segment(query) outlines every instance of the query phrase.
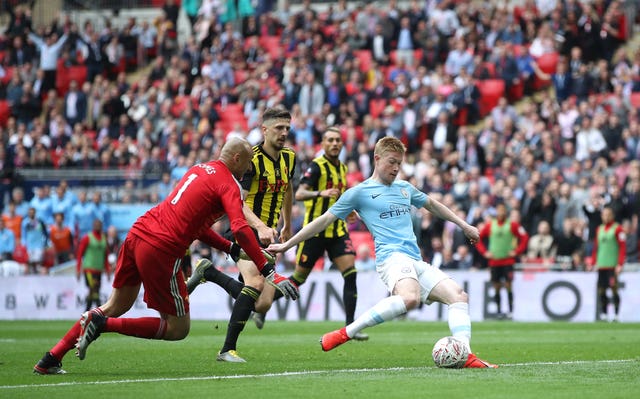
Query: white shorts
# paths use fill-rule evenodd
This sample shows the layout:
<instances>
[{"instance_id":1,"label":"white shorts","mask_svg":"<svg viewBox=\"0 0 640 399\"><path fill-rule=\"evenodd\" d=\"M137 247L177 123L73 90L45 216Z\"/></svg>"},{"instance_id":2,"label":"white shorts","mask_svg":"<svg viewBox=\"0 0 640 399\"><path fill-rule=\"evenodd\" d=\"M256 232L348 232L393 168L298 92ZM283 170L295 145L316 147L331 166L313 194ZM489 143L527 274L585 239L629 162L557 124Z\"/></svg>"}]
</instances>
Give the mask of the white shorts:
<instances>
[{"instance_id":1,"label":"white shorts","mask_svg":"<svg viewBox=\"0 0 640 399\"><path fill-rule=\"evenodd\" d=\"M40 248L35 248L37 249L28 249L28 254L29 262L32 263L38 263L42 262L44 253L44 249Z\"/></svg>"},{"instance_id":2,"label":"white shorts","mask_svg":"<svg viewBox=\"0 0 640 399\"><path fill-rule=\"evenodd\" d=\"M446 273L424 261L412 259L406 255L401 253L394 253L383 263L377 266L376 271L381 279L387 287L391 294L398 281L407 278L411 278L419 282L420 288L420 295L422 303L429 304L433 301L427 300L432 289L441 281L450 278Z\"/></svg>"}]
</instances>

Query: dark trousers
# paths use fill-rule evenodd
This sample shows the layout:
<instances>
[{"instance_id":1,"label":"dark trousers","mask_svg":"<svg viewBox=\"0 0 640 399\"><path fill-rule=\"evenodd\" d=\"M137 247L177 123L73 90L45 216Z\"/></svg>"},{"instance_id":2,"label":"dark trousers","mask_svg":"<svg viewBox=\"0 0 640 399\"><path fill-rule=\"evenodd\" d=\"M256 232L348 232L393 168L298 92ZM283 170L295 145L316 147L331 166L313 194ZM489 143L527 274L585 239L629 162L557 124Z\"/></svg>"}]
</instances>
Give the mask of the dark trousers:
<instances>
[{"instance_id":1,"label":"dark trousers","mask_svg":"<svg viewBox=\"0 0 640 399\"><path fill-rule=\"evenodd\" d=\"M56 79L56 71L55 69L53 70L44 70L44 74L42 86L40 93L44 95L46 95L50 89L55 89Z\"/></svg>"}]
</instances>

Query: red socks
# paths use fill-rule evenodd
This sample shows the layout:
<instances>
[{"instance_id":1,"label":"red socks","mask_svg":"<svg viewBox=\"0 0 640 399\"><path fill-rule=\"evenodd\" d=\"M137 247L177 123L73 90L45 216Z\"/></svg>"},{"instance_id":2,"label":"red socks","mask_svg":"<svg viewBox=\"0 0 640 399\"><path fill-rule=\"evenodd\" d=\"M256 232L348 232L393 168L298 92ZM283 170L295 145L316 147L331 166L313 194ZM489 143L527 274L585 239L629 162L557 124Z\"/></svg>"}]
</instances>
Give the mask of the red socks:
<instances>
[{"instance_id":1,"label":"red socks","mask_svg":"<svg viewBox=\"0 0 640 399\"><path fill-rule=\"evenodd\" d=\"M150 339L163 339L167 328L167 324L165 320L155 317L131 318L114 318L108 317L106 321L105 332L116 332L125 335ZM74 349L81 331L80 322L76 321L64 336L50 351L53 356L60 361L70 350ZM93 312L103 315L105 315L99 307L91 310Z\"/></svg>"},{"instance_id":2,"label":"red socks","mask_svg":"<svg viewBox=\"0 0 640 399\"><path fill-rule=\"evenodd\" d=\"M166 321L160 318L154 317L144 317L142 318L107 318L105 329L105 332L116 332L125 335L142 338L155 339L163 339L166 329Z\"/></svg>"},{"instance_id":3,"label":"red socks","mask_svg":"<svg viewBox=\"0 0 640 399\"><path fill-rule=\"evenodd\" d=\"M60 361L61 361L68 351L74 349L80 334L80 330L81 330L79 321L77 321L65 335L50 351L53 356ZM100 308L95 308L90 311L103 315L105 315Z\"/></svg>"}]
</instances>

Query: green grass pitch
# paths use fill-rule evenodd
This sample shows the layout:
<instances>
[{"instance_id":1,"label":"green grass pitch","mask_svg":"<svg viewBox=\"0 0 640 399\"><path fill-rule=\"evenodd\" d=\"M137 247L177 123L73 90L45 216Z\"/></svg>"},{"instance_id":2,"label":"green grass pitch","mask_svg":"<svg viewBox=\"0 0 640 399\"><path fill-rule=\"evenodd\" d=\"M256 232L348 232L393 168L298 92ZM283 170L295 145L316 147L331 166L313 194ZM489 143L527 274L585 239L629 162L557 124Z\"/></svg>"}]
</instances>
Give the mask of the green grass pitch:
<instances>
[{"instance_id":1,"label":"green grass pitch","mask_svg":"<svg viewBox=\"0 0 640 399\"><path fill-rule=\"evenodd\" d=\"M249 324L239 340L239 354L247 360L246 365L217 362L214 358L224 339L227 321L195 321L187 339L176 342L150 341L106 333L90 346L85 361L79 361L71 352L62 360L67 375L41 376L32 374L32 366L66 331L71 323L67 321L0 321L0 398L80 398L87 399L110 398L320 398L530 398L541 399L560 398L585 399L640 398L640 325L621 323L547 323L479 322L473 324L472 348L478 356L501 365L498 370L476 369L449 370L435 368L431 359L431 347L438 338L449 334L445 322L394 321L366 330L370 337L368 342L350 342L328 353L321 352L318 341L322 333L340 327L339 323L323 322L278 322L269 320L262 331Z\"/></svg>"}]
</instances>

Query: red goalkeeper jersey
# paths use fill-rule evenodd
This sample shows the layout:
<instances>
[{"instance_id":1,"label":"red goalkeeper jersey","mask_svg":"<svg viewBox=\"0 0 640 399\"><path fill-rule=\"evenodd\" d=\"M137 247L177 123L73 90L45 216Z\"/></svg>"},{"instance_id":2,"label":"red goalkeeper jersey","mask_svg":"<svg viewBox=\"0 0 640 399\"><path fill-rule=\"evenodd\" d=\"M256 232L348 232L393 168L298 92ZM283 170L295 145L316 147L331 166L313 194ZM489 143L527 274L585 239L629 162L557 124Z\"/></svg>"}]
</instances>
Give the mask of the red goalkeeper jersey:
<instances>
[{"instance_id":1,"label":"red goalkeeper jersey","mask_svg":"<svg viewBox=\"0 0 640 399\"><path fill-rule=\"evenodd\" d=\"M223 162L217 160L191 167L177 184L172 192L166 199L139 218L131 228L130 233L134 234L155 247L159 248L177 257L183 256L189 245L197 238L210 244L213 232L211 228L215 221L225 214L228 215L232 231L236 232L248 225L242 211L241 187Z\"/></svg>"}]
</instances>

